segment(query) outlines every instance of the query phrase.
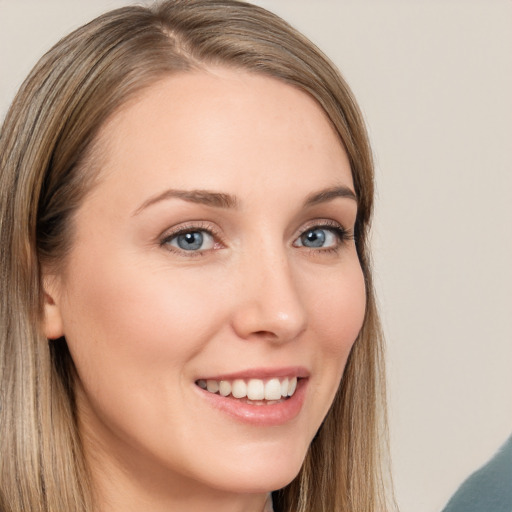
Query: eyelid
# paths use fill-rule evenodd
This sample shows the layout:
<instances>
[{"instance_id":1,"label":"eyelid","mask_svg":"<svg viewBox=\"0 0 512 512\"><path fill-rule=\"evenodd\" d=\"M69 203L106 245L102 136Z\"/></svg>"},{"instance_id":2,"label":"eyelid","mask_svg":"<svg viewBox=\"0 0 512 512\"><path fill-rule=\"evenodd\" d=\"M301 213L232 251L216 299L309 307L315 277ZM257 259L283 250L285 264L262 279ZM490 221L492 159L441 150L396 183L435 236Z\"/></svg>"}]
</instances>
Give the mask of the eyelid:
<instances>
[{"instance_id":1,"label":"eyelid","mask_svg":"<svg viewBox=\"0 0 512 512\"><path fill-rule=\"evenodd\" d=\"M208 252L222 248L225 244L220 229L216 228L212 223L203 221L189 221L172 227L166 230L158 237L159 245L166 248L170 252L174 252L180 255L187 257L201 256ZM182 234L188 233L189 232L206 232L214 239L214 247L210 249L191 251L186 251L174 246L170 244L170 241Z\"/></svg>"},{"instance_id":2,"label":"eyelid","mask_svg":"<svg viewBox=\"0 0 512 512\"><path fill-rule=\"evenodd\" d=\"M306 224L302 225L300 229L296 232L295 238L296 238L302 235L307 231L317 228L321 229L321 228L337 230L338 232L341 231L348 237L353 237L354 230L346 227L341 223L331 219L319 218L307 222Z\"/></svg>"},{"instance_id":3,"label":"eyelid","mask_svg":"<svg viewBox=\"0 0 512 512\"><path fill-rule=\"evenodd\" d=\"M165 230L158 238L159 245L166 248L170 252L187 257L192 257L203 256L212 251L220 249L227 246L221 230L212 223L205 221L188 221ZM345 227L339 222L332 219L319 218L310 220L299 229L294 236L292 245L317 252L337 250L343 243L350 240L354 240L354 230ZM208 233L214 239L214 247L209 249L190 251L183 250L169 243L173 239L182 234L195 231L200 231ZM339 244L334 247L316 248L312 248L302 245L295 245L297 240L307 232L313 229L329 229L334 231L339 240Z\"/></svg>"},{"instance_id":4,"label":"eyelid","mask_svg":"<svg viewBox=\"0 0 512 512\"><path fill-rule=\"evenodd\" d=\"M303 247L306 249L311 250L316 252L336 250L345 242L355 239L353 229L347 228L339 222L331 219L315 219L302 226L293 239L293 245L297 247ZM335 247L313 248L302 245L294 245L305 233L315 229L324 229L333 231L339 240L339 244Z\"/></svg>"}]
</instances>

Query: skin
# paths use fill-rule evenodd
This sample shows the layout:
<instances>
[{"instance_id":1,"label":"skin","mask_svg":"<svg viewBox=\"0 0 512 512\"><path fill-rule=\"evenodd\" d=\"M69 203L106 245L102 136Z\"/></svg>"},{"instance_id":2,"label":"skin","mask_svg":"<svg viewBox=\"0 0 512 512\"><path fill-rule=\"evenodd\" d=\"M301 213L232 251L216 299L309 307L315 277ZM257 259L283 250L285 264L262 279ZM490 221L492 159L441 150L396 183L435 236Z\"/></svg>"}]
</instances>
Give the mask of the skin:
<instances>
[{"instance_id":1,"label":"skin","mask_svg":"<svg viewBox=\"0 0 512 512\"><path fill-rule=\"evenodd\" d=\"M335 196L304 206L313 193L339 186L354 190L347 154L321 108L307 95L277 80L245 72L218 68L168 77L150 87L138 98L116 113L99 133L101 177L75 214L73 248L59 275L47 276L45 329L49 339L65 335L78 372L77 399L80 430L101 511L262 511L266 493L286 485L298 472L309 445L333 401L349 353L363 322L365 300L364 279L351 236L358 206L354 198ZM303 405L298 415L281 426L261 426L244 423L211 406L195 383L198 378L259 368L301 366L309 372ZM236 197L236 206L226 207L160 195L169 189L214 191ZM185 251L176 246L175 232L183 229L212 231L212 236L200 251ZM304 232L325 224L326 246L312 248L301 245ZM342 226L348 233L339 238L335 226Z\"/></svg>"}]
</instances>

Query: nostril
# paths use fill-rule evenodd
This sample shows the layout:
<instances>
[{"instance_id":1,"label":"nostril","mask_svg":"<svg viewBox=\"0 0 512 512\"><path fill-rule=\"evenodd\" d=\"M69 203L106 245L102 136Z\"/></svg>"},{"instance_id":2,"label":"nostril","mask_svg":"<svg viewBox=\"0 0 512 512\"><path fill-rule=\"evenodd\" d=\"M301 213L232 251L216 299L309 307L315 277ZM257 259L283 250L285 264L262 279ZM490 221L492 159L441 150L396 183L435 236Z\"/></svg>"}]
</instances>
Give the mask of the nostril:
<instances>
[{"instance_id":1,"label":"nostril","mask_svg":"<svg viewBox=\"0 0 512 512\"><path fill-rule=\"evenodd\" d=\"M277 338L277 335L271 331L261 330L253 333L255 336L269 338L267 339L272 339Z\"/></svg>"}]
</instances>

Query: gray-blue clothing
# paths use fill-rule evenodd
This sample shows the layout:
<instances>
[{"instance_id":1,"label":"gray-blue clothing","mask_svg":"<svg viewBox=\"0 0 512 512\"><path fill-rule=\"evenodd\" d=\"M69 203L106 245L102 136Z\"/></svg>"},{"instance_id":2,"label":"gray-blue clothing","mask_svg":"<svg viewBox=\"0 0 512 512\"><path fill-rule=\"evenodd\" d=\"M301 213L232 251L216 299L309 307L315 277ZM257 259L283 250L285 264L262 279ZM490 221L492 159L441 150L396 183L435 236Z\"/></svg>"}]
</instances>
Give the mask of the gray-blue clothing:
<instances>
[{"instance_id":1,"label":"gray-blue clothing","mask_svg":"<svg viewBox=\"0 0 512 512\"><path fill-rule=\"evenodd\" d=\"M471 475L463 483L448 503L442 512L512 512L512 435L488 463Z\"/></svg>"}]
</instances>

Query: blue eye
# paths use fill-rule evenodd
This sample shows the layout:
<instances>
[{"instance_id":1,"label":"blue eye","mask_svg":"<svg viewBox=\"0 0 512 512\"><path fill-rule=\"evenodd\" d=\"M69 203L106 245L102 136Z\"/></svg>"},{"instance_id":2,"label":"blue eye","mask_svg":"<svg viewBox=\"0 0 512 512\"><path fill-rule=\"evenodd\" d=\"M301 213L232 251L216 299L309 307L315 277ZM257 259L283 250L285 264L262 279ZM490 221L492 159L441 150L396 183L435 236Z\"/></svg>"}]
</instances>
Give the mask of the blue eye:
<instances>
[{"instance_id":1,"label":"blue eye","mask_svg":"<svg viewBox=\"0 0 512 512\"><path fill-rule=\"evenodd\" d=\"M337 246L343 238L343 230L339 228L315 227L304 232L297 240L294 245L312 248L332 248Z\"/></svg>"},{"instance_id":2,"label":"blue eye","mask_svg":"<svg viewBox=\"0 0 512 512\"><path fill-rule=\"evenodd\" d=\"M172 246L185 251L202 251L212 249L214 245L214 240L212 235L206 231L202 230L191 230L189 231L181 232L169 239L166 243Z\"/></svg>"}]
</instances>

